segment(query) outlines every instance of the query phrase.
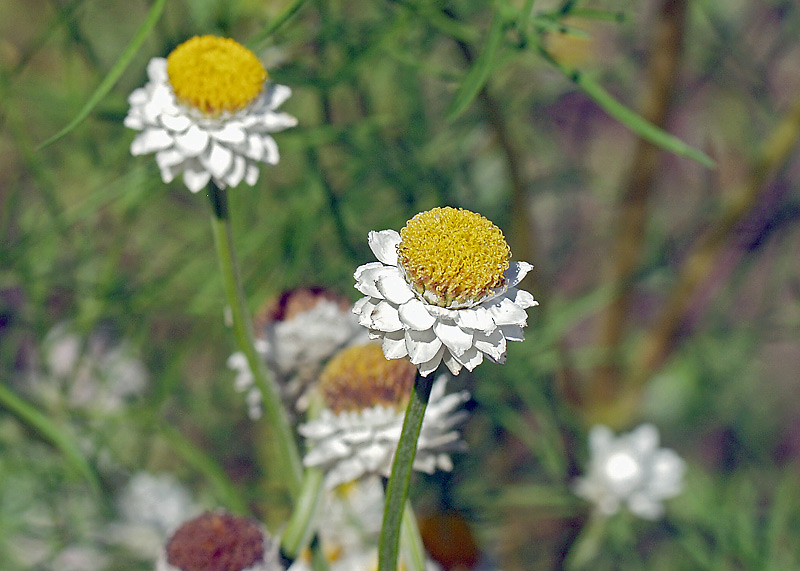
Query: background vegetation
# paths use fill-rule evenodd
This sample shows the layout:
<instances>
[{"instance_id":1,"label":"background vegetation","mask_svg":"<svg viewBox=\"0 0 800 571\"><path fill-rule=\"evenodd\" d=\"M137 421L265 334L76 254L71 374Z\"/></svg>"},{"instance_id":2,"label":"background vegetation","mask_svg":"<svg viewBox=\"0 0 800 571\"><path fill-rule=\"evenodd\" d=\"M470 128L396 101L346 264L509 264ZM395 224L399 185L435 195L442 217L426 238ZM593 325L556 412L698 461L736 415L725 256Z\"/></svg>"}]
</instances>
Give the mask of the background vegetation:
<instances>
[{"instance_id":1,"label":"background vegetation","mask_svg":"<svg viewBox=\"0 0 800 571\"><path fill-rule=\"evenodd\" d=\"M223 321L223 300L204 196L191 194L179 183L163 185L152 157L130 157L132 132L122 127L128 93L145 82L145 64L197 33L228 35L256 50L275 81L291 86L295 94L282 108L299 119L299 126L276 136L282 156L279 166L263 169L258 186L229 190L235 236L251 310L285 288L321 284L356 300L351 272L371 257L365 237L370 229L400 228L414 213L441 204L478 210L505 230L516 258L537 266L525 284L542 304L531 312L526 342L510 347L506 366L485 365L458 378L473 392L472 416L464 429L470 452L457 457L454 473L417 478L413 493L430 542L452 532L454 521L467 522L479 550L503 570L559 568L590 509L569 493L569 482L586 464L585 431L597 421L624 431L645 420L659 425L664 443L688 460L685 493L668 504L666 519L653 524L622 515L611 520L593 568L784 569L800 567L800 494L798 490L800 343L800 164L794 144L800 132L800 7L792 0L598 0L396 1L316 0L169 2L126 68L115 66L157 3L74 0L7 0L0 4L0 383L0 558L5 569L27 568L25 554L38 549L37 569L68 569L63 552L79 547L105 554L107 569L148 569L151 564L110 540L107 522L119 520L117 495L130 475L140 470L173 473L203 504L250 511L276 526L286 517L269 470L270 459L224 364L234 342ZM32 389L32 378L52 378L47 366L48 333L61 323L90 339L94 331L125 344L147 368L148 386L113 411L80 408ZM111 72L122 74L82 123L49 146L37 147L74 119ZM687 142L687 148L648 126L644 119ZM454 544L469 555L471 539L460 534ZM644 143L630 129L657 140L659 147ZM664 144L698 160L663 151ZM68 393L69 377L56 392Z\"/></svg>"}]
</instances>

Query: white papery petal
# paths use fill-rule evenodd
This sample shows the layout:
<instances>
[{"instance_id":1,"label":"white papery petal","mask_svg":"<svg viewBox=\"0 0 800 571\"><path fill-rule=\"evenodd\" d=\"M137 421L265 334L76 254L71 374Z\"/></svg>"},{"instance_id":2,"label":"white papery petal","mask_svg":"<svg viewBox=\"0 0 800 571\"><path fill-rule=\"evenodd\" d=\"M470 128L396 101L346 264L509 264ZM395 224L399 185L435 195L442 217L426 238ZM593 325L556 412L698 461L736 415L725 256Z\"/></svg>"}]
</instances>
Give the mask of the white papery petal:
<instances>
[{"instance_id":1,"label":"white papery petal","mask_svg":"<svg viewBox=\"0 0 800 571\"><path fill-rule=\"evenodd\" d=\"M263 162L273 165L277 164L279 161L279 152L277 144L271 136L265 134L262 139L264 150Z\"/></svg>"},{"instance_id":2,"label":"white papery petal","mask_svg":"<svg viewBox=\"0 0 800 571\"><path fill-rule=\"evenodd\" d=\"M358 268L356 276L357 282L355 287L362 293L369 296L379 298L384 298L377 286L377 281L382 277L393 273L397 274L397 269L375 262Z\"/></svg>"},{"instance_id":3,"label":"white papery petal","mask_svg":"<svg viewBox=\"0 0 800 571\"><path fill-rule=\"evenodd\" d=\"M501 330L495 329L493 332L487 335L477 331L474 336L474 346L493 360L494 362L501 363L505 363L506 345L506 340Z\"/></svg>"},{"instance_id":4,"label":"white papery petal","mask_svg":"<svg viewBox=\"0 0 800 571\"><path fill-rule=\"evenodd\" d=\"M402 329L403 327L399 317L397 308L384 300L376 306L371 315L371 328L386 332L390 332Z\"/></svg>"},{"instance_id":5,"label":"white papery petal","mask_svg":"<svg viewBox=\"0 0 800 571\"><path fill-rule=\"evenodd\" d=\"M527 321L527 314L524 309L514 304L512 300L506 297L501 297L488 304L487 308L491 314L495 324L499 326L506 325L524 325Z\"/></svg>"},{"instance_id":6,"label":"white papery petal","mask_svg":"<svg viewBox=\"0 0 800 571\"><path fill-rule=\"evenodd\" d=\"M224 125L221 129L210 131L210 135L215 139L222 142L234 145L244 143L247 139L247 134L242 125L238 122L231 122Z\"/></svg>"},{"instance_id":7,"label":"white papery petal","mask_svg":"<svg viewBox=\"0 0 800 571\"><path fill-rule=\"evenodd\" d=\"M406 347L410 361L414 364L426 363L433 359L443 344L431 329L423 331L406 330L404 335Z\"/></svg>"},{"instance_id":8,"label":"white papery petal","mask_svg":"<svg viewBox=\"0 0 800 571\"><path fill-rule=\"evenodd\" d=\"M184 171L183 176L184 183L191 192L196 193L207 185L211 177L210 173L204 169L196 170L188 169Z\"/></svg>"},{"instance_id":9,"label":"white papery petal","mask_svg":"<svg viewBox=\"0 0 800 571\"><path fill-rule=\"evenodd\" d=\"M509 267L505 274L507 286L510 288L515 286L526 276L529 271L533 269L533 266L527 262L521 261L516 262L512 261L509 265Z\"/></svg>"},{"instance_id":10,"label":"white papery petal","mask_svg":"<svg viewBox=\"0 0 800 571\"><path fill-rule=\"evenodd\" d=\"M257 128L266 132L278 132L297 125L297 119L294 117L285 113L268 112L259 118Z\"/></svg>"},{"instance_id":11,"label":"white papery petal","mask_svg":"<svg viewBox=\"0 0 800 571\"><path fill-rule=\"evenodd\" d=\"M425 305L415 297L399 307L399 316L404 325L412 330L423 331L432 328L436 320L427 310ZM489 316L489 321L494 325Z\"/></svg>"},{"instance_id":12,"label":"white papery petal","mask_svg":"<svg viewBox=\"0 0 800 571\"><path fill-rule=\"evenodd\" d=\"M491 314L485 307L479 305L473 308L467 308L456 312L458 325L463 328L477 330L489 333L495 330L496 326Z\"/></svg>"},{"instance_id":13,"label":"white papery petal","mask_svg":"<svg viewBox=\"0 0 800 571\"><path fill-rule=\"evenodd\" d=\"M379 261L390 266L397 266L398 261L397 248L400 242L400 237L399 233L393 230L386 230L382 231L370 231L368 237L368 243L371 250Z\"/></svg>"},{"instance_id":14,"label":"white papery petal","mask_svg":"<svg viewBox=\"0 0 800 571\"><path fill-rule=\"evenodd\" d=\"M456 355L455 358L465 367L470 371L471 371L483 361L483 353L479 351L476 347L472 346L461 355Z\"/></svg>"},{"instance_id":15,"label":"white papery petal","mask_svg":"<svg viewBox=\"0 0 800 571\"><path fill-rule=\"evenodd\" d=\"M265 104L271 109L276 109L291 96L291 89L287 86L272 83L268 85L265 91Z\"/></svg>"},{"instance_id":16,"label":"white papery petal","mask_svg":"<svg viewBox=\"0 0 800 571\"><path fill-rule=\"evenodd\" d=\"M448 368L454 375L458 375L463 366L447 349L443 355L443 360L445 364Z\"/></svg>"},{"instance_id":17,"label":"white papery petal","mask_svg":"<svg viewBox=\"0 0 800 571\"><path fill-rule=\"evenodd\" d=\"M258 179L259 175L259 169L257 165L249 162L246 168L245 179L246 183L251 186L255 185Z\"/></svg>"},{"instance_id":18,"label":"white papery petal","mask_svg":"<svg viewBox=\"0 0 800 571\"><path fill-rule=\"evenodd\" d=\"M414 298L414 293L403 278L399 274L399 272L392 272L379 276L376 281L376 286L381 295L386 299L394 304L398 305L403 304Z\"/></svg>"},{"instance_id":19,"label":"white papery petal","mask_svg":"<svg viewBox=\"0 0 800 571\"><path fill-rule=\"evenodd\" d=\"M200 157L201 162L216 179L222 179L232 166L233 162L233 152L229 149L218 143L212 142L210 151L207 156Z\"/></svg>"},{"instance_id":20,"label":"white papery petal","mask_svg":"<svg viewBox=\"0 0 800 571\"><path fill-rule=\"evenodd\" d=\"M186 115L174 115L162 114L159 118L159 122L168 130L178 133L182 133L189 129L192 124L192 120Z\"/></svg>"},{"instance_id":21,"label":"white papery petal","mask_svg":"<svg viewBox=\"0 0 800 571\"><path fill-rule=\"evenodd\" d=\"M522 308L525 309L532 307L538 306L539 304L529 292L515 288L510 288L505 296L512 300L513 303Z\"/></svg>"},{"instance_id":22,"label":"white papery petal","mask_svg":"<svg viewBox=\"0 0 800 571\"><path fill-rule=\"evenodd\" d=\"M423 377L427 377L431 373L435 371L439 366L445 353L449 353L443 344L433 357L433 358L426 362L418 364L418 368L419 372Z\"/></svg>"},{"instance_id":23,"label":"white papery petal","mask_svg":"<svg viewBox=\"0 0 800 571\"><path fill-rule=\"evenodd\" d=\"M504 325L498 328L503 334L507 341L524 341L524 331L522 326L518 325Z\"/></svg>"},{"instance_id":24,"label":"white papery petal","mask_svg":"<svg viewBox=\"0 0 800 571\"><path fill-rule=\"evenodd\" d=\"M131 154L135 156L152 153L158 151L168 148L174 143L174 139L166 130L162 129L153 128L151 129L146 129L133 140L131 146Z\"/></svg>"},{"instance_id":25,"label":"white papery petal","mask_svg":"<svg viewBox=\"0 0 800 571\"><path fill-rule=\"evenodd\" d=\"M405 357L408 355L404 332L401 330L386 333L382 342L382 347L384 354L387 359L396 359Z\"/></svg>"},{"instance_id":26,"label":"white papery petal","mask_svg":"<svg viewBox=\"0 0 800 571\"><path fill-rule=\"evenodd\" d=\"M241 156L235 154L232 168L225 178L225 181L229 186L234 187L238 185L242 180L244 176L246 168L246 160Z\"/></svg>"},{"instance_id":27,"label":"white papery petal","mask_svg":"<svg viewBox=\"0 0 800 571\"><path fill-rule=\"evenodd\" d=\"M178 165L186 160L186 158L179 150L172 148L174 149L167 149L156 153L156 161L158 166L162 170Z\"/></svg>"},{"instance_id":28,"label":"white papery petal","mask_svg":"<svg viewBox=\"0 0 800 571\"><path fill-rule=\"evenodd\" d=\"M201 129L196 125L192 125L186 132L178 135L174 138L176 147L187 156L192 157L199 156L207 147L210 140L210 137L207 131Z\"/></svg>"},{"instance_id":29,"label":"white papery petal","mask_svg":"<svg viewBox=\"0 0 800 571\"><path fill-rule=\"evenodd\" d=\"M166 58L157 57L151 59L147 66L147 74L150 82L161 83L168 81L167 64Z\"/></svg>"},{"instance_id":30,"label":"white papery petal","mask_svg":"<svg viewBox=\"0 0 800 571\"><path fill-rule=\"evenodd\" d=\"M256 134L252 134L248 136L246 149L242 152L249 158L255 161L261 161L265 154L265 150L262 137Z\"/></svg>"},{"instance_id":31,"label":"white papery petal","mask_svg":"<svg viewBox=\"0 0 800 571\"><path fill-rule=\"evenodd\" d=\"M458 356L462 355L466 351L472 346L473 336L472 334L463 330L459 327L454 325L449 325L439 322L434 325L433 329L436 334L452 353Z\"/></svg>"}]
</instances>

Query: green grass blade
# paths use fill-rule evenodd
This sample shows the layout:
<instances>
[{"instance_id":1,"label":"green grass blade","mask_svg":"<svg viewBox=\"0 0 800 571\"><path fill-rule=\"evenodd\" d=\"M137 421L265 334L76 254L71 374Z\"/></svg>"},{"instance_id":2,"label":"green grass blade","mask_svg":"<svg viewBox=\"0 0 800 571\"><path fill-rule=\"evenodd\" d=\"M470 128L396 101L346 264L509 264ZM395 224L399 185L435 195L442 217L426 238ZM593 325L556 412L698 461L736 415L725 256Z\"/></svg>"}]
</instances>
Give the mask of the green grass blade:
<instances>
[{"instance_id":1,"label":"green grass blade","mask_svg":"<svg viewBox=\"0 0 800 571\"><path fill-rule=\"evenodd\" d=\"M586 74L563 66L545 54L545 57L599 105L606 112L633 132L653 144L665 150L691 159L710 169L715 167L715 161L704 153L654 125L618 101L597 82Z\"/></svg>"},{"instance_id":2,"label":"green grass blade","mask_svg":"<svg viewBox=\"0 0 800 571\"><path fill-rule=\"evenodd\" d=\"M36 432L45 440L49 442L63 454L69 464L74 470L85 478L95 492L100 492L100 484L96 473L81 451L77 443L66 430L9 389L6 385L0 382L0 407L4 408Z\"/></svg>"},{"instance_id":3,"label":"green grass blade","mask_svg":"<svg viewBox=\"0 0 800 571\"><path fill-rule=\"evenodd\" d=\"M485 48L469 70L449 105L446 116L448 121L456 119L469 105L477 95L488 79L496 53L502 41L504 28L503 21L500 15L495 13L488 35Z\"/></svg>"},{"instance_id":4,"label":"green grass blade","mask_svg":"<svg viewBox=\"0 0 800 571\"><path fill-rule=\"evenodd\" d=\"M253 38L246 45L251 49L258 50L266 39L276 31L301 9L307 0L295 0L273 19Z\"/></svg>"},{"instance_id":5,"label":"green grass blade","mask_svg":"<svg viewBox=\"0 0 800 571\"><path fill-rule=\"evenodd\" d=\"M57 133L38 146L36 150L40 150L55 142L70 132L82 122L108 93L119 79L145 40L154 28L160 17L166 4L166 0L156 0L143 23L126 49L94 92L83 107L70 123Z\"/></svg>"}]
</instances>

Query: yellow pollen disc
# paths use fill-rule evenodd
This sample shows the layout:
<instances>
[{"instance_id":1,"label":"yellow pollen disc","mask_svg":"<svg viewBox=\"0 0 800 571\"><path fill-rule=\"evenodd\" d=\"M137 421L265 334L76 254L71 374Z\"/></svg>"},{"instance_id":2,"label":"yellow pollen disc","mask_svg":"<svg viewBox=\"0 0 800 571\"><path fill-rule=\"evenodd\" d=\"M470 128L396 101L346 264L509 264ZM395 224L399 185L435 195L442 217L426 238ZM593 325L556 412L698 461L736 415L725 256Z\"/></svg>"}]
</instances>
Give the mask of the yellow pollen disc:
<instances>
[{"instance_id":1,"label":"yellow pollen disc","mask_svg":"<svg viewBox=\"0 0 800 571\"><path fill-rule=\"evenodd\" d=\"M254 53L232 39L207 35L194 37L175 48L167 57L167 71L170 83L179 101L212 116L225 112L233 113L244 108L260 94L267 76L267 72Z\"/></svg>"},{"instance_id":2,"label":"yellow pollen disc","mask_svg":"<svg viewBox=\"0 0 800 571\"><path fill-rule=\"evenodd\" d=\"M405 359L386 360L380 344L370 342L369 344L352 346L341 351L327 364L319 378L319 389L327 406L335 413L360 410L378 405L397 408L406 405L416 373L416 367Z\"/></svg>"},{"instance_id":3,"label":"yellow pollen disc","mask_svg":"<svg viewBox=\"0 0 800 571\"><path fill-rule=\"evenodd\" d=\"M478 302L494 289L502 286L505 281L504 275L509 266L510 250L500 229L484 217L468 210L443 207L420 213L413 217L400 232L401 241L397 248L400 263L413 288L431 303L445 307L469 305Z\"/></svg>"}]
</instances>

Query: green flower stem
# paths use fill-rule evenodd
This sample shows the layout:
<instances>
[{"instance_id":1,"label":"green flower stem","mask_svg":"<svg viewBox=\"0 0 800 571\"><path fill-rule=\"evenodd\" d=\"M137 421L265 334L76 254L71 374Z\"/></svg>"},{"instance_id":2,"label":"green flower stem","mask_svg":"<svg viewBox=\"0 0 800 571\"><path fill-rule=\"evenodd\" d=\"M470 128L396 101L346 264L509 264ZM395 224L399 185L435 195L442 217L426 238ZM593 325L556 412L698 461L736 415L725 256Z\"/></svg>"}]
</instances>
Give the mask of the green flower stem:
<instances>
[{"instance_id":1,"label":"green flower stem","mask_svg":"<svg viewBox=\"0 0 800 571\"><path fill-rule=\"evenodd\" d=\"M409 486L413 463L416 452L418 439L431 391L431 381L417 374L406 412L401 434L394 460L386 494L386 500L379 542L379 571L396 571L401 527Z\"/></svg>"},{"instance_id":2,"label":"green flower stem","mask_svg":"<svg viewBox=\"0 0 800 571\"><path fill-rule=\"evenodd\" d=\"M400 550L405 564L404 568L408 571L425 571L426 567L426 553L417 523L416 517L410 502L406 499L402 523L400 545Z\"/></svg>"},{"instance_id":3,"label":"green flower stem","mask_svg":"<svg viewBox=\"0 0 800 571\"><path fill-rule=\"evenodd\" d=\"M304 547L310 544L313 535L315 518L321 501L324 472L317 468L308 468L305 472L300 493L289 521L282 535L281 546L281 551L286 558L293 560L297 558Z\"/></svg>"},{"instance_id":4,"label":"green flower stem","mask_svg":"<svg viewBox=\"0 0 800 571\"><path fill-rule=\"evenodd\" d=\"M274 464L283 472L281 477L286 484L293 500L297 499L301 490L302 468L296 442L292 433L287 416L282 404L277 386L267 371L262 359L255 350L251 321L247 310L239 276L232 239L232 234L227 204L227 195L212 182L208 187L213 213L211 222L226 296L232 312L234 333L239 347L245 355L256 385L262 394L264 417L268 421L278 445L279 456Z\"/></svg>"}]
</instances>

